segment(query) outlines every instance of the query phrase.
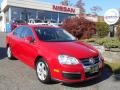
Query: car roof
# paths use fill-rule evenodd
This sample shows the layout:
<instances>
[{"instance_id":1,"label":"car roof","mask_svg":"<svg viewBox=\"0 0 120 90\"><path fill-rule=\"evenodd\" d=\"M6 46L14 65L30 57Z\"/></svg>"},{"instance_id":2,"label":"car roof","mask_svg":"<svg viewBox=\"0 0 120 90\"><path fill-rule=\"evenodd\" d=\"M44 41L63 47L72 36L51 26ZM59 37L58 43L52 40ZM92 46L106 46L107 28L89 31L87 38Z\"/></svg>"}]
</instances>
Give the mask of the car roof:
<instances>
[{"instance_id":1,"label":"car roof","mask_svg":"<svg viewBox=\"0 0 120 90\"><path fill-rule=\"evenodd\" d=\"M41 28L59 28L61 27L57 27L48 25L17 25L20 26L26 26L34 28L40 27Z\"/></svg>"}]
</instances>

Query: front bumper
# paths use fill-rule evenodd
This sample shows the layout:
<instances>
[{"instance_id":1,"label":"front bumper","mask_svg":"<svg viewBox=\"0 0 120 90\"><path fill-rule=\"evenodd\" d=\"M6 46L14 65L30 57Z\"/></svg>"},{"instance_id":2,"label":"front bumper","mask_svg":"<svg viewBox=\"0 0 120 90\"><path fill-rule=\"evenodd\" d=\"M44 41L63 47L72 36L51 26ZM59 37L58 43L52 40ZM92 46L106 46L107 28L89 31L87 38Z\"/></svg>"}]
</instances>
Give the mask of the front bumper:
<instances>
[{"instance_id":1,"label":"front bumper","mask_svg":"<svg viewBox=\"0 0 120 90\"><path fill-rule=\"evenodd\" d=\"M92 73L79 74L74 74L70 72L71 73L64 73L63 76L63 80L59 80L65 83L74 83L86 81L92 79L96 78L100 76L102 71L100 71L95 73L90 74Z\"/></svg>"},{"instance_id":2,"label":"front bumper","mask_svg":"<svg viewBox=\"0 0 120 90\"><path fill-rule=\"evenodd\" d=\"M80 65L73 66L69 66L63 65L61 69L62 69L59 75L58 79L55 79L66 83L75 83L89 80L97 77L100 76L104 66L104 65L103 61L102 63L98 63L99 67L99 68L98 72L94 72L94 74L92 71L92 73L88 71L86 71L84 66Z\"/></svg>"}]
</instances>

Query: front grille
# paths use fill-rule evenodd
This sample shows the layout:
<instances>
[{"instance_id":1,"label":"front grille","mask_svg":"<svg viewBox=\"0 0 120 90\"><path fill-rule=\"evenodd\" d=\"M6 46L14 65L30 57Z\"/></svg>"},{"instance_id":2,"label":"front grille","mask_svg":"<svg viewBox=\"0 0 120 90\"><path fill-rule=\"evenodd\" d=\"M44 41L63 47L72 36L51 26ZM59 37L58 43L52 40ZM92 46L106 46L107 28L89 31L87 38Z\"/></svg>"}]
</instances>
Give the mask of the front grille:
<instances>
[{"instance_id":1,"label":"front grille","mask_svg":"<svg viewBox=\"0 0 120 90\"><path fill-rule=\"evenodd\" d=\"M98 56L96 57L91 58L94 60L94 63L92 63L90 62L90 58L80 60L81 62L84 66L88 66L99 63L99 57Z\"/></svg>"}]
</instances>

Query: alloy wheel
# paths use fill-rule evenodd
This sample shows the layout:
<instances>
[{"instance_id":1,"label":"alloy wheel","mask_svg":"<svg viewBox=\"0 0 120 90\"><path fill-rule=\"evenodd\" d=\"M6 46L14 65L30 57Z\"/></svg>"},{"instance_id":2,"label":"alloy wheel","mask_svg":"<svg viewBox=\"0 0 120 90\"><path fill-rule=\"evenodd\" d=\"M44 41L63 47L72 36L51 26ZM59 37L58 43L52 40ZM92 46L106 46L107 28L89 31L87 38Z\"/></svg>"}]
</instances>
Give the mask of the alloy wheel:
<instances>
[{"instance_id":1,"label":"alloy wheel","mask_svg":"<svg viewBox=\"0 0 120 90\"><path fill-rule=\"evenodd\" d=\"M47 77L48 73L47 68L44 62L39 62L37 65L37 70L38 78L42 81L44 81Z\"/></svg>"}]
</instances>

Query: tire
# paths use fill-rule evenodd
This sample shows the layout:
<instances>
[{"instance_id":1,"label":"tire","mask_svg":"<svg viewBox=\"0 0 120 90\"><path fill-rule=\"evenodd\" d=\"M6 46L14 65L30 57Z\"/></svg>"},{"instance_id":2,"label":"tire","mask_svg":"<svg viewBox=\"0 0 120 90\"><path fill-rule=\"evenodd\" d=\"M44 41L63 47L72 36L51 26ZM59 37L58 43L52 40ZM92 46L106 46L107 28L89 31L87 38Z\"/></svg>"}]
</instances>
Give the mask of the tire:
<instances>
[{"instance_id":1,"label":"tire","mask_svg":"<svg viewBox=\"0 0 120 90\"><path fill-rule=\"evenodd\" d=\"M7 56L9 60L13 60L14 58L13 54L12 56L12 51L9 45L7 48Z\"/></svg>"},{"instance_id":2,"label":"tire","mask_svg":"<svg viewBox=\"0 0 120 90\"><path fill-rule=\"evenodd\" d=\"M47 84L49 84L51 81L50 71L47 64L43 59L39 59L37 63L36 64L36 73L38 78L40 82Z\"/></svg>"}]
</instances>

